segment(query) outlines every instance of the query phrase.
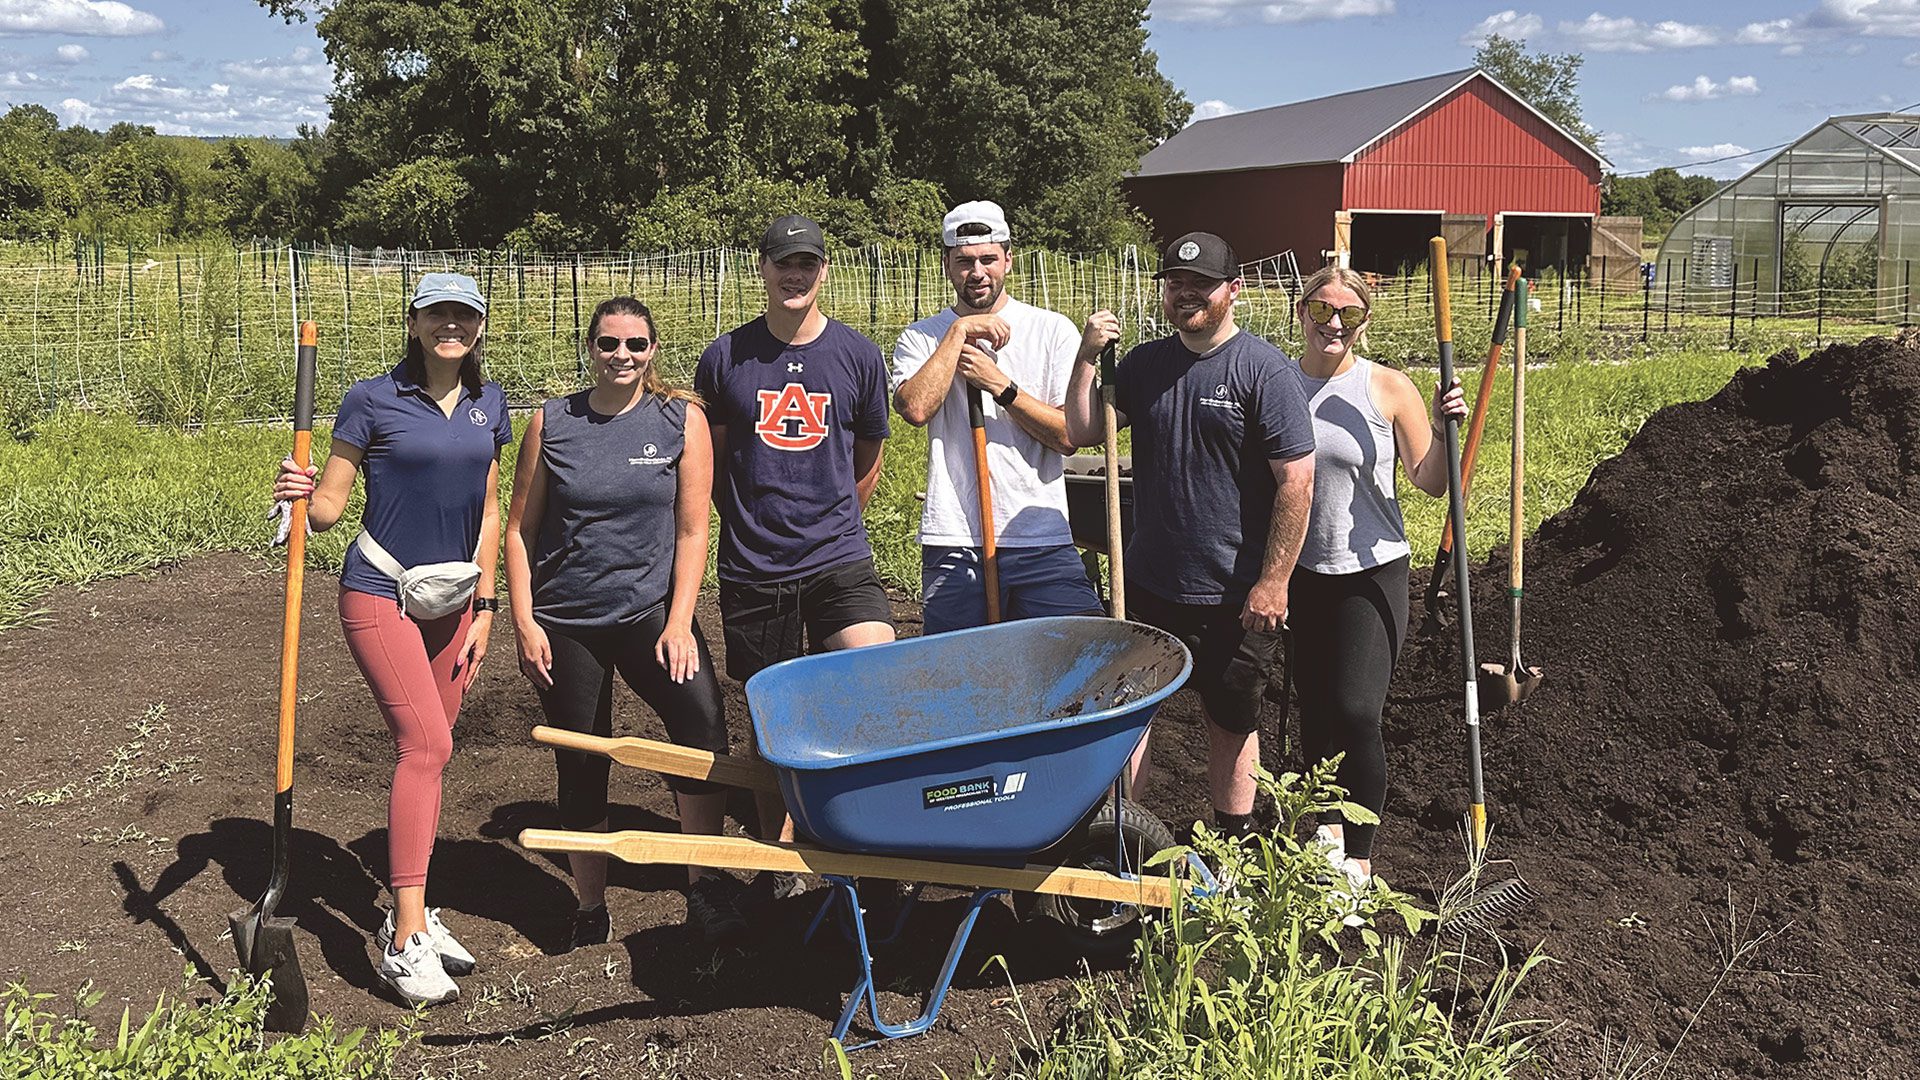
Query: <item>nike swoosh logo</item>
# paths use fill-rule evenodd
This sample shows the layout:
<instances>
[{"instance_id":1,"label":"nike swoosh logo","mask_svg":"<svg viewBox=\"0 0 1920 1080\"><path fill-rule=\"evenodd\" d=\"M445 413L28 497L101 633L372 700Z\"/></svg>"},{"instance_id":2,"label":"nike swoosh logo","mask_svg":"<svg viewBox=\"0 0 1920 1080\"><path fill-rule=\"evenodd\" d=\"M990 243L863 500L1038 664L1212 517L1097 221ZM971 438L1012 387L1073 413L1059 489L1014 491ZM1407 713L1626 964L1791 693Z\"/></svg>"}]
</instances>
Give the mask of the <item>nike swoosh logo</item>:
<instances>
[{"instance_id":1,"label":"nike swoosh logo","mask_svg":"<svg viewBox=\"0 0 1920 1080\"><path fill-rule=\"evenodd\" d=\"M803 228L797 228L795 229L791 229L786 232L786 235L791 236L808 231Z\"/></svg>"}]
</instances>

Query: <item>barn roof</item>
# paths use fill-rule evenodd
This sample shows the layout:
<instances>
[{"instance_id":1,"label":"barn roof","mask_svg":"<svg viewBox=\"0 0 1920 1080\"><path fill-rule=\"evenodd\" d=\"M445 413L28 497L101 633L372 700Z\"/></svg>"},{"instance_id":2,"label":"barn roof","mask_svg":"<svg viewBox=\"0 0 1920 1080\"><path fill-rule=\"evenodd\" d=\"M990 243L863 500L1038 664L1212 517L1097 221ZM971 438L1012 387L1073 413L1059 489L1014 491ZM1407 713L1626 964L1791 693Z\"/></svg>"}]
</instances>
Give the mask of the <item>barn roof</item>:
<instances>
[{"instance_id":1,"label":"barn roof","mask_svg":"<svg viewBox=\"0 0 1920 1080\"><path fill-rule=\"evenodd\" d=\"M1480 77L1540 115L1504 85L1475 67L1417 79L1194 122L1144 156L1135 175L1144 177L1256 169L1352 161L1356 155L1473 78ZM1604 166L1607 161L1547 118L1539 117Z\"/></svg>"}]
</instances>

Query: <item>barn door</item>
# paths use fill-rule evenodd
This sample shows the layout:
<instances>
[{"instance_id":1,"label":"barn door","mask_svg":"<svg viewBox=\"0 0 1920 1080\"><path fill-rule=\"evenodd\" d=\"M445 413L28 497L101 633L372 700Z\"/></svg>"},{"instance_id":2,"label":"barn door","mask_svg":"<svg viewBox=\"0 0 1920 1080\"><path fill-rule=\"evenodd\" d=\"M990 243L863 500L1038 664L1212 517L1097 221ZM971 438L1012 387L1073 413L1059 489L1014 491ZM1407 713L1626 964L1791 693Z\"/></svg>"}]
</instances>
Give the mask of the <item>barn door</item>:
<instances>
[{"instance_id":1,"label":"barn door","mask_svg":"<svg viewBox=\"0 0 1920 1080\"><path fill-rule=\"evenodd\" d=\"M1477 277L1485 272L1488 247L1488 221L1484 214L1443 214L1441 220L1441 235L1445 240L1454 272L1465 277Z\"/></svg>"},{"instance_id":2,"label":"barn door","mask_svg":"<svg viewBox=\"0 0 1920 1080\"><path fill-rule=\"evenodd\" d=\"M1598 216L1594 220L1588 266L1590 280L1597 285L1604 272L1609 288L1620 286L1639 288L1643 283L1641 278L1643 223L1639 216Z\"/></svg>"}]
</instances>

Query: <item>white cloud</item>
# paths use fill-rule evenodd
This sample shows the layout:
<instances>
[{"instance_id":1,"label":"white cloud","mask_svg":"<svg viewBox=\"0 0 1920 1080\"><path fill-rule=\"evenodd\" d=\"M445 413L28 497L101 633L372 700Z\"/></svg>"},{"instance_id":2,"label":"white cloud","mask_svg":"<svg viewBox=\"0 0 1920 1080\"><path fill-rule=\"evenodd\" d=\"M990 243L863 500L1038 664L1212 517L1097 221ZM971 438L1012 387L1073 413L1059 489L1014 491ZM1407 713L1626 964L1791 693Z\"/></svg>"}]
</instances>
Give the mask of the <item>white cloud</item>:
<instances>
[{"instance_id":1,"label":"white cloud","mask_svg":"<svg viewBox=\"0 0 1920 1080\"><path fill-rule=\"evenodd\" d=\"M1509 8L1487 17L1458 39L1462 46L1477 47L1485 43L1488 37L1497 35L1513 40L1523 39L1536 34L1543 28L1543 20L1537 15L1530 12L1523 14Z\"/></svg>"},{"instance_id":2,"label":"white cloud","mask_svg":"<svg viewBox=\"0 0 1920 1080\"><path fill-rule=\"evenodd\" d=\"M1708 145L1678 147L1678 152L1690 158L1702 159L1741 156L1751 152L1749 148L1739 144L1722 142Z\"/></svg>"},{"instance_id":3,"label":"white cloud","mask_svg":"<svg viewBox=\"0 0 1920 1080\"><path fill-rule=\"evenodd\" d=\"M92 57L89 50L82 45L70 43L58 46L54 52L58 62L70 64L76 64L86 61Z\"/></svg>"},{"instance_id":4,"label":"white cloud","mask_svg":"<svg viewBox=\"0 0 1920 1080\"><path fill-rule=\"evenodd\" d=\"M1661 100L1673 102L1691 102L1715 100L1731 96L1753 96L1761 92L1755 76L1732 76L1724 83L1717 83L1705 75L1699 75L1690 83L1671 86L1656 96Z\"/></svg>"},{"instance_id":5,"label":"white cloud","mask_svg":"<svg viewBox=\"0 0 1920 1080\"><path fill-rule=\"evenodd\" d=\"M191 86L147 72L123 78L90 101L68 98L57 108L67 123L99 128L122 121L153 126L160 133L186 135L291 135L302 124L324 125L327 118L326 83L312 88L311 92L299 92L289 88L238 88L226 81Z\"/></svg>"},{"instance_id":6,"label":"white cloud","mask_svg":"<svg viewBox=\"0 0 1920 1080\"><path fill-rule=\"evenodd\" d=\"M1911 68L1920 68L1920 52L1914 52L1904 57L1902 61L1903 66Z\"/></svg>"},{"instance_id":7,"label":"white cloud","mask_svg":"<svg viewBox=\"0 0 1920 1080\"><path fill-rule=\"evenodd\" d=\"M1339 20L1348 18L1391 15L1396 11L1396 0L1162 0L1154 6L1154 13L1176 22L1230 23L1254 21L1270 23L1296 23Z\"/></svg>"},{"instance_id":8,"label":"white cloud","mask_svg":"<svg viewBox=\"0 0 1920 1080\"><path fill-rule=\"evenodd\" d=\"M330 65L311 48L301 47L285 58L265 58L247 61L228 62L221 65L222 73L240 82L281 86L291 88L314 88L323 90L331 86L334 77Z\"/></svg>"},{"instance_id":9,"label":"white cloud","mask_svg":"<svg viewBox=\"0 0 1920 1080\"><path fill-rule=\"evenodd\" d=\"M21 71L0 72L0 90L44 90L53 88L56 84L33 72Z\"/></svg>"},{"instance_id":10,"label":"white cloud","mask_svg":"<svg viewBox=\"0 0 1920 1080\"><path fill-rule=\"evenodd\" d=\"M1720 35L1714 28L1668 20L1655 23L1645 23L1630 17L1614 18L1595 12L1581 22L1564 21L1558 24L1559 34L1580 48L1596 52L1651 52L1656 50L1689 48L1717 44Z\"/></svg>"},{"instance_id":11,"label":"white cloud","mask_svg":"<svg viewBox=\"0 0 1920 1080\"><path fill-rule=\"evenodd\" d=\"M1190 123L1236 113L1242 110L1220 99L1210 99L1198 103L1194 108L1191 118Z\"/></svg>"},{"instance_id":12,"label":"white cloud","mask_svg":"<svg viewBox=\"0 0 1920 1080\"><path fill-rule=\"evenodd\" d=\"M147 57L147 61L155 63L165 63L180 60L179 54L164 50L151 50Z\"/></svg>"},{"instance_id":13,"label":"white cloud","mask_svg":"<svg viewBox=\"0 0 1920 1080\"><path fill-rule=\"evenodd\" d=\"M14 35L43 33L88 36L134 36L155 34L165 30L165 24L159 17L115 0L0 0L0 34Z\"/></svg>"},{"instance_id":14,"label":"white cloud","mask_svg":"<svg viewBox=\"0 0 1920 1080\"><path fill-rule=\"evenodd\" d=\"M1805 17L1804 21L1807 26L1849 33L1898 37L1920 37L1920 0L1822 0L1819 7Z\"/></svg>"},{"instance_id":15,"label":"white cloud","mask_svg":"<svg viewBox=\"0 0 1920 1080\"><path fill-rule=\"evenodd\" d=\"M1734 40L1736 44L1774 45L1790 45L1799 43L1799 29L1797 21L1791 18L1781 18L1767 21L1746 24L1736 34Z\"/></svg>"}]
</instances>

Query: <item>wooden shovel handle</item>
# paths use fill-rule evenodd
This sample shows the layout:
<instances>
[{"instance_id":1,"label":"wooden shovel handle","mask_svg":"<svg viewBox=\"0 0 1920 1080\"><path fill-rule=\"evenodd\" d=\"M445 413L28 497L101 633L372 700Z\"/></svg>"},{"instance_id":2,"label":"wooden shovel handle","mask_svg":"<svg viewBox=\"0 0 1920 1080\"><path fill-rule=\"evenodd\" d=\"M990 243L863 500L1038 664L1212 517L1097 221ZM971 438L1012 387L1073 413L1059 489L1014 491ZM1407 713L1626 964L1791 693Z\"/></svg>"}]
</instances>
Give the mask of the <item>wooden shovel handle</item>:
<instances>
[{"instance_id":1,"label":"wooden shovel handle","mask_svg":"<svg viewBox=\"0 0 1920 1080\"><path fill-rule=\"evenodd\" d=\"M1507 336L1507 328L1514 309L1516 286L1523 272L1517 260L1510 268L1496 317L1487 362L1483 368L1462 456L1462 491L1469 493L1490 405L1495 376ZM1444 525L1440 548L1450 551L1452 543L1451 520Z\"/></svg>"},{"instance_id":2,"label":"wooden shovel handle","mask_svg":"<svg viewBox=\"0 0 1920 1080\"><path fill-rule=\"evenodd\" d=\"M883 878L974 888L988 887L1164 908L1171 905L1171 892L1165 874L1131 880L1101 871L1041 865L1012 868L910 858L846 853L807 845L763 842L749 838L638 831L590 833L529 829L520 833L519 844L531 850L603 853L631 863L699 866L732 870L761 870Z\"/></svg>"},{"instance_id":3,"label":"wooden shovel handle","mask_svg":"<svg viewBox=\"0 0 1920 1080\"><path fill-rule=\"evenodd\" d=\"M307 523L310 499L298 498L290 506L280 675L278 731L276 751L276 795L286 795L292 788L300 622L303 599ZM296 358L296 384L292 459L303 470L311 464L311 438L317 370L317 322L307 321L300 324Z\"/></svg>"},{"instance_id":4,"label":"wooden shovel handle","mask_svg":"<svg viewBox=\"0 0 1920 1080\"><path fill-rule=\"evenodd\" d=\"M1102 382L1100 389L1103 419L1105 476L1104 480L1107 550L1109 561L1109 578L1113 618L1126 619L1126 607L1123 548L1124 544L1121 524L1116 393L1115 343L1109 342L1103 350L1101 361Z\"/></svg>"},{"instance_id":5,"label":"wooden shovel handle","mask_svg":"<svg viewBox=\"0 0 1920 1080\"><path fill-rule=\"evenodd\" d=\"M543 725L533 728L533 739L543 744L607 757L624 765L691 779L711 781L733 787L780 794L777 771L763 762L637 737L607 738Z\"/></svg>"},{"instance_id":6,"label":"wooden shovel handle","mask_svg":"<svg viewBox=\"0 0 1920 1080\"><path fill-rule=\"evenodd\" d=\"M983 579L988 623L1000 622L1000 601L998 583L997 553L987 443L984 427L984 391L978 387L968 387L969 419L973 444L983 547L982 554Z\"/></svg>"}]
</instances>

